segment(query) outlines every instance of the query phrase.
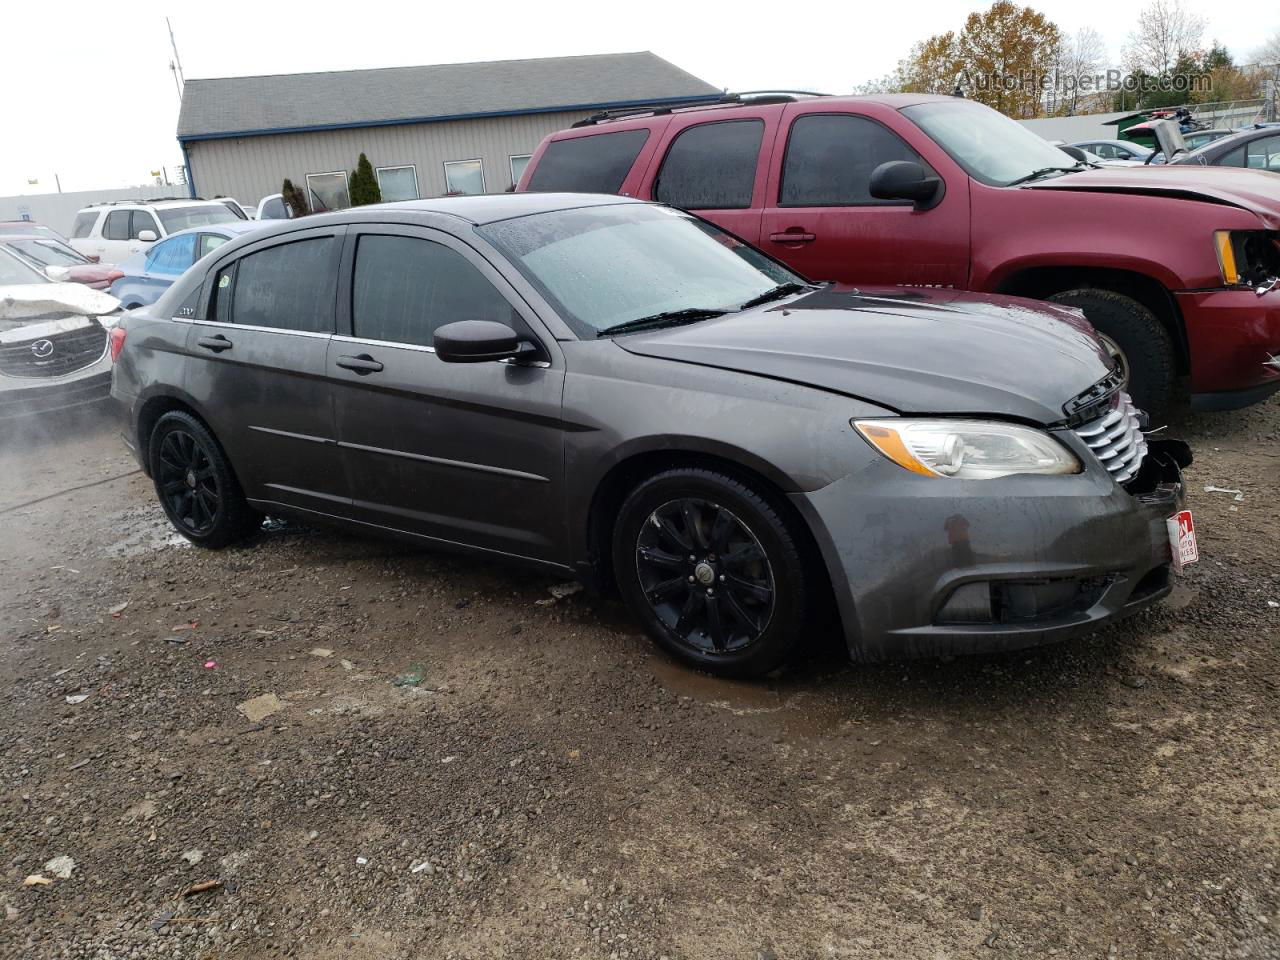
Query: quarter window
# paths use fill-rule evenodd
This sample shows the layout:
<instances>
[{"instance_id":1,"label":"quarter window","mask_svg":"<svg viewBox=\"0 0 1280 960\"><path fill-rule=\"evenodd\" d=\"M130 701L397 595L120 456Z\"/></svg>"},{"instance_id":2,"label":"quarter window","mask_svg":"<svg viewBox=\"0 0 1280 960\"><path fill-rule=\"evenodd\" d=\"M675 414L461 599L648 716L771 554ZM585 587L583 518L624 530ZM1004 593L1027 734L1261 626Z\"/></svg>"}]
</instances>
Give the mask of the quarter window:
<instances>
[{"instance_id":1,"label":"quarter window","mask_svg":"<svg viewBox=\"0 0 1280 960\"><path fill-rule=\"evenodd\" d=\"M193 263L196 237L190 234L170 238L153 246L147 256L146 262L148 271L166 274L181 274Z\"/></svg>"},{"instance_id":2,"label":"quarter window","mask_svg":"<svg viewBox=\"0 0 1280 960\"><path fill-rule=\"evenodd\" d=\"M478 159L459 161L445 162L444 167L447 195L473 195L485 193L485 186L482 161Z\"/></svg>"},{"instance_id":3,"label":"quarter window","mask_svg":"<svg viewBox=\"0 0 1280 960\"><path fill-rule=\"evenodd\" d=\"M649 135L648 129L636 129L603 134L589 135L553 141L544 150L528 184L528 190L543 192L579 192L617 194Z\"/></svg>"},{"instance_id":4,"label":"quarter window","mask_svg":"<svg viewBox=\"0 0 1280 960\"><path fill-rule=\"evenodd\" d=\"M263 203L258 213L259 219L284 219L288 218L288 213L282 198L279 196L274 196Z\"/></svg>"},{"instance_id":5,"label":"quarter window","mask_svg":"<svg viewBox=\"0 0 1280 960\"><path fill-rule=\"evenodd\" d=\"M214 316L220 322L307 332L332 332L335 285L333 262L334 238L323 237L282 244L245 256L218 272L214 294Z\"/></svg>"},{"instance_id":6,"label":"quarter window","mask_svg":"<svg viewBox=\"0 0 1280 960\"><path fill-rule=\"evenodd\" d=\"M1245 166L1256 169L1271 170L1280 170L1280 136L1262 138L1251 142L1246 145L1246 155Z\"/></svg>"},{"instance_id":7,"label":"quarter window","mask_svg":"<svg viewBox=\"0 0 1280 960\"><path fill-rule=\"evenodd\" d=\"M196 255L196 259L200 259L222 245L228 242L228 238L215 234L202 233L199 236Z\"/></svg>"},{"instance_id":8,"label":"quarter window","mask_svg":"<svg viewBox=\"0 0 1280 960\"><path fill-rule=\"evenodd\" d=\"M75 219L72 232L72 238L79 239L89 237L98 218L99 214L95 211L86 211L78 214Z\"/></svg>"},{"instance_id":9,"label":"quarter window","mask_svg":"<svg viewBox=\"0 0 1280 960\"><path fill-rule=\"evenodd\" d=\"M803 115L792 124L784 161L779 202L781 206L850 206L892 203L871 197L869 187L872 172L884 162L905 160L922 163L921 157L895 134L875 121L851 115Z\"/></svg>"},{"instance_id":10,"label":"quarter window","mask_svg":"<svg viewBox=\"0 0 1280 960\"><path fill-rule=\"evenodd\" d=\"M654 199L685 209L737 209L750 207L764 125L762 120L739 120L698 125L682 131L670 145L654 187Z\"/></svg>"},{"instance_id":11,"label":"quarter window","mask_svg":"<svg viewBox=\"0 0 1280 960\"><path fill-rule=\"evenodd\" d=\"M130 212L117 210L109 213L104 224L102 234L105 239L112 240L128 240L130 236L129 226Z\"/></svg>"},{"instance_id":12,"label":"quarter window","mask_svg":"<svg viewBox=\"0 0 1280 960\"><path fill-rule=\"evenodd\" d=\"M464 256L439 243L411 237L369 234L359 238L353 278L352 311L354 335L361 338L425 346L432 345L435 331L440 325L463 320L488 320L519 326L516 313L506 299Z\"/></svg>"}]
</instances>

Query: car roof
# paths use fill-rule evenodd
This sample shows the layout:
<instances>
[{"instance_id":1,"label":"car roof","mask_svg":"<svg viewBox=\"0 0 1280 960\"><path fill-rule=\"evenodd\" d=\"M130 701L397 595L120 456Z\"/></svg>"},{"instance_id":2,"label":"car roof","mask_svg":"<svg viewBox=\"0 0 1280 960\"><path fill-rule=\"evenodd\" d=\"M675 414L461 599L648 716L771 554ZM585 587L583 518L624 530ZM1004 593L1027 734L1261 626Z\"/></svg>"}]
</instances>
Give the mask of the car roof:
<instances>
[{"instance_id":1,"label":"car roof","mask_svg":"<svg viewBox=\"0 0 1280 960\"><path fill-rule=\"evenodd\" d=\"M111 201L87 205L77 212L95 211L135 207L160 208L186 207L204 205L215 205L224 206L220 200L209 200L202 198L166 198L153 200L143 199Z\"/></svg>"},{"instance_id":2,"label":"car roof","mask_svg":"<svg viewBox=\"0 0 1280 960\"><path fill-rule=\"evenodd\" d=\"M166 238L204 232L205 233L224 233L234 236L260 229L271 221L256 221L236 220L227 222L186 228L168 234Z\"/></svg>"},{"instance_id":3,"label":"car roof","mask_svg":"<svg viewBox=\"0 0 1280 960\"><path fill-rule=\"evenodd\" d=\"M644 203L633 198L602 194L525 192L447 197L394 202L344 210L328 216L349 215L356 211L394 210L448 215L479 225L533 214L595 206ZM312 219L309 217L289 222L304 223Z\"/></svg>"}]
</instances>

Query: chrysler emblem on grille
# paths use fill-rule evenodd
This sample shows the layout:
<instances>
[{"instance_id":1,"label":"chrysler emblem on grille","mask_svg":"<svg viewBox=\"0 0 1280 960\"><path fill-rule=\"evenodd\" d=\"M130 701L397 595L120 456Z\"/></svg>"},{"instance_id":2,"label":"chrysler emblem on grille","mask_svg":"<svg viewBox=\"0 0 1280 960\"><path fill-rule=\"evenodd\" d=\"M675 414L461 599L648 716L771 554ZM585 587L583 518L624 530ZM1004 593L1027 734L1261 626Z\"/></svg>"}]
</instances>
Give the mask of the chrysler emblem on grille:
<instances>
[{"instance_id":1,"label":"chrysler emblem on grille","mask_svg":"<svg viewBox=\"0 0 1280 960\"><path fill-rule=\"evenodd\" d=\"M31 353L38 359L44 359L49 357L54 351L54 343L48 339L40 339L31 344Z\"/></svg>"}]
</instances>

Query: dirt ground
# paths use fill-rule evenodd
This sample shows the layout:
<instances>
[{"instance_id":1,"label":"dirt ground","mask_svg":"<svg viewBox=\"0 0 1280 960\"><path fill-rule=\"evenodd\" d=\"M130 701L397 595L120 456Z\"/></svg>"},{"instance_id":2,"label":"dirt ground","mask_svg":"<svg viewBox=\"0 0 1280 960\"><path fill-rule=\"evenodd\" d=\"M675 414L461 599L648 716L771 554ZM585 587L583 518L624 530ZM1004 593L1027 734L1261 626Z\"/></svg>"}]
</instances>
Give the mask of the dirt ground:
<instances>
[{"instance_id":1,"label":"dirt ground","mask_svg":"<svg viewBox=\"0 0 1280 960\"><path fill-rule=\"evenodd\" d=\"M204 553L172 538L150 488L104 420L64 418L0 445L0 957L386 960L433 957L739 958L1280 957L1280 400L1246 412L1189 418L1171 431L1192 440L1198 459L1188 475L1203 555L1159 608L1085 640L1016 655L856 667L822 653L776 680L755 685L717 681L677 666L653 648L615 603L580 594L549 603L552 581L491 563L324 531L275 524L244 548ZM1207 484L1242 490L1243 498L1203 491Z\"/></svg>"}]
</instances>

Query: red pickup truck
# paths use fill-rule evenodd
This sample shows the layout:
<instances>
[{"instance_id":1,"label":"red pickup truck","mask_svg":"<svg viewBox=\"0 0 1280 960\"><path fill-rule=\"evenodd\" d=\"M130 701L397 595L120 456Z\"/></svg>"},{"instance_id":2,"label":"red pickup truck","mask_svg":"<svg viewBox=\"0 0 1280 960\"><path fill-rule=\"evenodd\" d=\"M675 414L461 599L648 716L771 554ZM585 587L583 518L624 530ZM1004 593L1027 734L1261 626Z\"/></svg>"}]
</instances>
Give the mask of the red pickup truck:
<instances>
[{"instance_id":1,"label":"red pickup truck","mask_svg":"<svg viewBox=\"0 0 1280 960\"><path fill-rule=\"evenodd\" d=\"M1155 416L1165 412L1180 375L1189 376L1193 409L1232 409L1262 400L1280 386L1280 176L1265 171L1187 166L1098 169L1079 162L994 109L963 99L921 95L853 97L732 95L709 105L598 114L545 139L533 155L517 190L618 193L692 210L770 252L811 279L865 285L954 288L1048 300L1082 309L1117 360L1136 402Z\"/></svg>"}]
</instances>

